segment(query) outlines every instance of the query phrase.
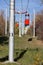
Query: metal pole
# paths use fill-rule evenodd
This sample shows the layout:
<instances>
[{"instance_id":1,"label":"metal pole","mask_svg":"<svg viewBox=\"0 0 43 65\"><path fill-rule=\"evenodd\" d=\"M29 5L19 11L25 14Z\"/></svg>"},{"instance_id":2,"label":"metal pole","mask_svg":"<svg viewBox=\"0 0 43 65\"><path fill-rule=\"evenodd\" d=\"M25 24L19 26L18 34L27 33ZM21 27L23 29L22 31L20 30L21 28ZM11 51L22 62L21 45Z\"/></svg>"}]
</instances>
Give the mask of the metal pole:
<instances>
[{"instance_id":1,"label":"metal pole","mask_svg":"<svg viewBox=\"0 0 43 65\"><path fill-rule=\"evenodd\" d=\"M34 15L33 19L34 17L33 22L33 37L35 37L35 10L33 10Z\"/></svg>"},{"instance_id":2,"label":"metal pole","mask_svg":"<svg viewBox=\"0 0 43 65\"><path fill-rule=\"evenodd\" d=\"M7 7L6 9L6 13L5 11L6 15L5 24L5 35L7 35Z\"/></svg>"},{"instance_id":3,"label":"metal pole","mask_svg":"<svg viewBox=\"0 0 43 65\"><path fill-rule=\"evenodd\" d=\"M22 35L24 35L24 21L22 21Z\"/></svg>"},{"instance_id":4,"label":"metal pole","mask_svg":"<svg viewBox=\"0 0 43 65\"><path fill-rule=\"evenodd\" d=\"M14 6L15 8L14 3L15 5L14 1L16 0L11 0L10 5L10 22L9 35L9 62L13 62L14 61L13 56L13 52L14 40Z\"/></svg>"},{"instance_id":5,"label":"metal pole","mask_svg":"<svg viewBox=\"0 0 43 65\"><path fill-rule=\"evenodd\" d=\"M22 14L20 12L20 16L19 27L19 37L21 37L22 29Z\"/></svg>"}]
</instances>

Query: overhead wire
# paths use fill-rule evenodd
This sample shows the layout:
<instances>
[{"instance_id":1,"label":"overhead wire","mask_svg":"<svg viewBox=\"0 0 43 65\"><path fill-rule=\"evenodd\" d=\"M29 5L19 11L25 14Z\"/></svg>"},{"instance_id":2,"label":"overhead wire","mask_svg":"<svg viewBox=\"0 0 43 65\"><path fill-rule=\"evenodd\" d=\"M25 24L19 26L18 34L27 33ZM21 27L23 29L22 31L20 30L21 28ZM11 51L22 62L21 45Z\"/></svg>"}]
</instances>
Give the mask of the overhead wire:
<instances>
[{"instance_id":1,"label":"overhead wire","mask_svg":"<svg viewBox=\"0 0 43 65\"><path fill-rule=\"evenodd\" d=\"M4 8L4 5L3 7L0 1L0 7L3 8Z\"/></svg>"},{"instance_id":2,"label":"overhead wire","mask_svg":"<svg viewBox=\"0 0 43 65\"><path fill-rule=\"evenodd\" d=\"M28 11L29 1L29 0L27 2L26 11Z\"/></svg>"},{"instance_id":3,"label":"overhead wire","mask_svg":"<svg viewBox=\"0 0 43 65\"><path fill-rule=\"evenodd\" d=\"M27 2L25 10L28 11L29 0L27 0ZM22 0L21 1L21 6L22 12L24 8L23 9L23 4Z\"/></svg>"},{"instance_id":4,"label":"overhead wire","mask_svg":"<svg viewBox=\"0 0 43 65\"><path fill-rule=\"evenodd\" d=\"M3 1L9 6L8 2L5 0Z\"/></svg>"},{"instance_id":5,"label":"overhead wire","mask_svg":"<svg viewBox=\"0 0 43 65\"><path fill-rule=\"evenodd\" d=\"M1 2L3 1L2 5L1 3L0 4L0 9L1 7L0 11L1 10L5 11L5 8L10 6L9 5L7 1L5 0L1 0ZM2 6L4 5L5 3L5 6ZM7 6L6 7L6 5L7 5Z\"/></svg>"},{"instance_id":6,"label":"overhead wire","mask_svg":"<svg viewBox=\"0 0 43 65\"><path fill-rule=\"evenodd\" d=\"M23 5L22 0L21 1L21 8L23 12Z\"/></svg>"},{"instance_id":7,"label":"overhead wire","mask_svg":"<svg viewBox=\"0 0 43 65\"><path fill-rule=\"evenodd\" d=\"M0 2L0 7L3 8L4 8L3 4L4 6L4 3L8 6L9 6L6 0L3 0L3 2L5 2L1 4Z\"/></svg>"}]
</instances>

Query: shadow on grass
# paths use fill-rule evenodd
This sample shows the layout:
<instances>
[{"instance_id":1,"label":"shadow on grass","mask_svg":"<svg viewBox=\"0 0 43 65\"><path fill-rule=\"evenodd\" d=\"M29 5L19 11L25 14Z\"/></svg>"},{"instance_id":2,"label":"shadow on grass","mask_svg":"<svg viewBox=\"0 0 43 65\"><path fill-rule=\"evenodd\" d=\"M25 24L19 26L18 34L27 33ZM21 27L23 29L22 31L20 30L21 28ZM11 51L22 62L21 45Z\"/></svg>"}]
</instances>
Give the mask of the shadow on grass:
<instances>
[{"instance_id":1,"label":"shadow on grass","mask_svg":"<svg viewBox=\"0 0 43 65\"><path fill-rule=\"evenodd\" d=\"M32 38L29 38L28 41L32 41Z\"/></svg>"},{"instance_id":2,"label":"shadow on grass","mask_svg":"<svg viewBox=\"0 0 43 65\"><path fill-rule=\"evenodd\" d=\"M24 55L27 51L27 49L22 52L21 51L20 55L16 58L13 60L16 61L23 57Z\"/></svg>"},{"instance_id":3,"label":"shadow on grass","mask_svg":"<svg viewBox=\"0 0 43 65\"><path fill-rule=\"evenodd\" d=\"M6 36L1 36L0 39L0 45L3 45L5 43L3 42L8 40L8 37Z\"/></svg>"},{"instance_id":4,"label":"shadow on grass","mask_svg":"<svg viewBox=\"0 0 43 65\"><path fill-rule=\"evenodd\" d=\"M0 62L3 62L8 60L8 56L2 58L0 58Z\"/></svg>"},{"instance_id":5,"label":"shadow on grass","mask_svg":"<svg viewBox=\"0 0 43 65\"><path fill-rule=\"evenodd\" d=\"M16 61L17 61L22 58L27 51L27 50L28 49L24 50L20 53L18 57L13 60ZM0 58L0 62L3 62L8 60L8 56L2 58Z\"/></svg>"}]
</instances>

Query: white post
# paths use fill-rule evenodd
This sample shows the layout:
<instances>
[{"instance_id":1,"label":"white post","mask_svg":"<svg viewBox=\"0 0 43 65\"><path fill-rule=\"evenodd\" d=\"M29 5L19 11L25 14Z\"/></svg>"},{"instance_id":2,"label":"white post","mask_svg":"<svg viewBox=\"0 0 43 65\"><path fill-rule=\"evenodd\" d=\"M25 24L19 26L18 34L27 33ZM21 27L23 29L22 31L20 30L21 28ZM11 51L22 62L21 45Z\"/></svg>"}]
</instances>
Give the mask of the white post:
<instances>
[{"instance_id":1,"label":"white post","mask_svg":"<svg viewBox=\"0 0 43 65\"><path fill-rule=\"evenodd\" d=\"M31 13L30 15L30 26L31 24Z\"/></svg>"},{"instance_id":2,"label":"white post","mask_svg":"<svg viewBox=\"0 0 43 65\"><path fill-rule=\"evenodd\" d=\"M7 35L7 7L6 9L6 13L5 11L6 15L5 13L6 16L5 19L6 17L5 22L5 35Z\"/></svg>"},{"instance_id":3,"label":"white post","mask_svg":"<svg viewBox=\"0 0 43 65\"><path fill-rule=\"evenodd\" d=\"M11 0L10 5L11 5L10 8L10 23L9 36L9 62L13 62L14 58L13 60L13 52L14 40L14 3L15 5L14 0Z\"/></svg>"},{"instance_id":4,"label":"white post","mask_svg":"<svg viewBox=\"0 0 43 65\"><path fill-rule=\"evenodd\" d=\"M22 23L22 35L24 35L24 20Z\"/></svg>"},{"instance_id":5,"label":"white post","mask_svg":"<svg viewBox=\"0 0 43 65\"><path fill-rule=\"evenodd\" d=\"M22 29L22 14L20 12L20 16L19 27L19 37L21 37Z\"/></svg>"},{"instance_id":6,"label":"white post","mask_svg":"<svg viewBox=\"0 0 43 65\"><path fill-rule=\"evenodd\" d=\"M34 15L33 19L34 17L33 22L33 37L35 37L35 10L33 10Z\"/></svg>"}]
</instances>

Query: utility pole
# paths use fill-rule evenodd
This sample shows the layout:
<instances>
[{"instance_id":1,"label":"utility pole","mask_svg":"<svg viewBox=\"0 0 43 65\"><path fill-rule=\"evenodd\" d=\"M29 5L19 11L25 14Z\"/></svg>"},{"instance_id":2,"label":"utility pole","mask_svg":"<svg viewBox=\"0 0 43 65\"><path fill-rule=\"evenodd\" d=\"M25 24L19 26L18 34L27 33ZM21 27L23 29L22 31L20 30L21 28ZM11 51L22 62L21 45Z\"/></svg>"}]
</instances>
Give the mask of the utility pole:
<instances>
[{"instance_id":1,"label":"utility pole","mask_svg":"<svg viewBox=\"0 0 43 65\"><path fill-rule=\"evenodd\" d=\"M22 26L22 14L28 13L26 12L28 11L20 12L16 12L15 10L15 14L20 14L20 18L19 25L19 36L20 38L22 34L23 36L24 30Z\"/></svg>"},{"instance_id":2,"label":"utility pole","mask_svg":"<svg viewBox=\"0 0 43 65\"><path fill-rule=\"evenodd\" d=\"M6 7L6 12L5 13L6 17L5 22L5 35L7 35L7 9Z\"/></svg>"},{"instance_id":3,"label":"utility pole","mask_svg":"<svg viewBox=\"0 0 43 65\"><path fill-rule=\"evenodd\" d=\"M33 9L34 16L33 19L33 38L35 38L35 10Z\"/></svg>"},{"instance_id":4,"label":"utility pole","mask_svg":"<svg viewBox=\"0 0 43 65\"><path fill-rule=\"evenodd\" d=\"M22 35L24 35L24 27L25 25L24 20L22 20Z\"/></svg>"},{"instance_id":5,"label":"utility pole","mask_svg":"<svg viewBox=\"0 0 43 65\"><path fill-rule=\"evenodd\" d=\"M22 14L20 12L20 16L19 27L19 37L21 37L22 31Z\"/></svg>"},{"instance_id":6,"label":"utility pole","mask_svg":"<svg viewBox=\"0 0 43 65\"><path fill-rule=\"evenodd\" d=\"M13 53L13 49L14 47L13 48L14 44L14 16L15 12L14 14L15 9L14 11L15 5L15 0L10 0L10 22L9 35L9 62L13 62L14 60Z\"/></svg>"}]
</instances>

